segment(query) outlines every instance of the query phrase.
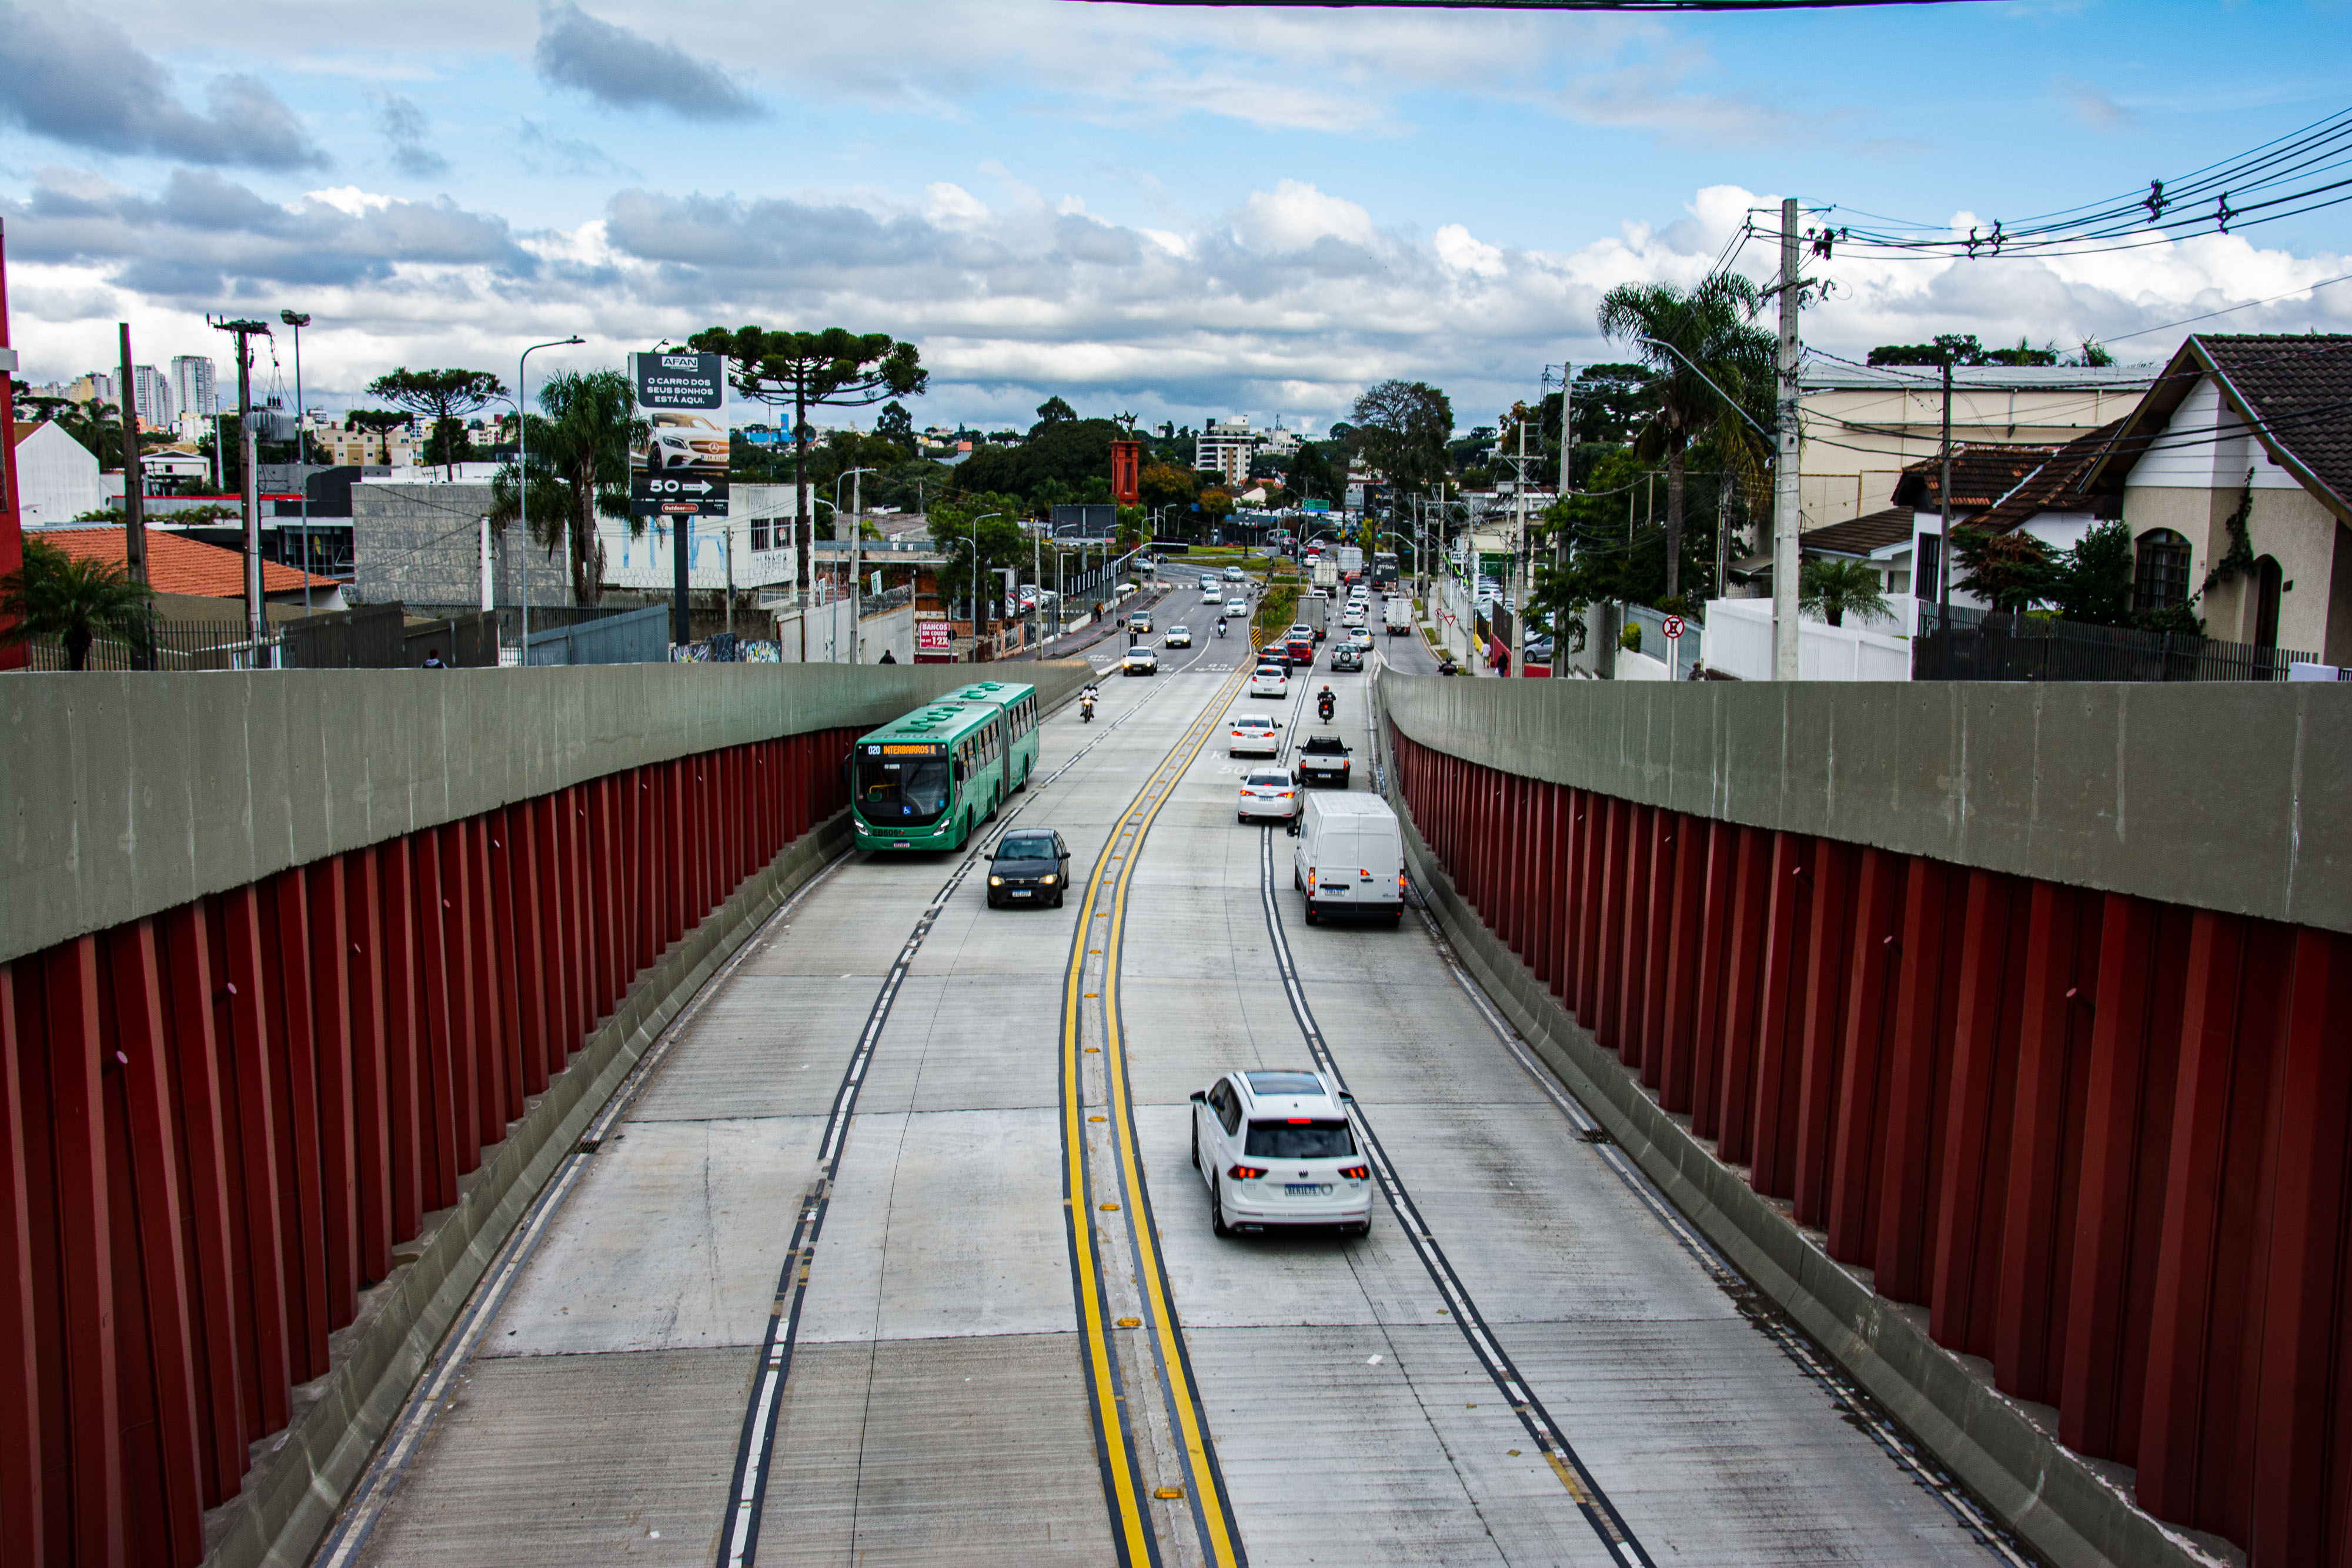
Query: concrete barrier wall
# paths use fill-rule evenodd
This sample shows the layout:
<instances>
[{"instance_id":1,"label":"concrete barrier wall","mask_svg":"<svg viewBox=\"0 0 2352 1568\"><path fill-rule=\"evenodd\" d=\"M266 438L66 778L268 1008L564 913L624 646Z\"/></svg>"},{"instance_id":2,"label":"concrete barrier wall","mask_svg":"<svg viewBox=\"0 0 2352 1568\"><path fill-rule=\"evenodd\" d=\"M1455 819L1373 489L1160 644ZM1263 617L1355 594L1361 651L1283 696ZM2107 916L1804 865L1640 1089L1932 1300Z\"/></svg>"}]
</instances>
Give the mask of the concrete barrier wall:
<instances>
[{"instance_id":1,"label":"concrete barrier wall","mask_svg":"<svg viewBox=\"0 0 2352 1568\"><path fill-rule=\"evenodd\" d=\"M2222 683L2161 685L1498 683L1382 674L1381 696L1397 727L1420 744L1507 772L1743 825L1822 836L1982 869L2340 932L2352 932L2352 686Z\"/></svg>"},{"instance_id":2,"label":"concrete barrier wall","mask_svg":"<svg viewBox=\"0 0 2352 1568\"><path fill-rule=\"evenodd\" d=\"M2286 689L2122 695L2105 689L1943 694L1957 732L1949 751L1848 740L1848 718L1783 687L1727 705L1706 689L1382 680L1402 716L1389 730L1389 789L1408 819L1415 883L1486 983L1592 1113L1716 1244L2055 1564L2219 1561L2232 1542L2251 1567L2352 1561L2352 1486L2339 1437L2352 1427L2352 936L2309 918L2341 913L2342 704L2297 704ZM2235 791L2214 781L2266 768L2286 747L2286 768L2327 759L2328 778L2279 803L2259 782ZM2031 762L2053 751L2082 761L2107 745L2114 775L2063 790ZM1882 737L1920 715L1881 699Z\"/></svg>"},{"instance_id":3,"label":"concrete barrier wall","mask_svg":"<svg viewBox=\"0 0 2352 1568\"><path fill-rule=\"evenodd\" d=\"M872 727L975 677L972 666L658 665L541 670L258 672L181 674L20 674L0 683L0 962L352 850L650 763L817 729ZM1048 707L1073 694L1090 674L1083 664L1022 664L1015 678L1036 684Z\"/></svg>"}]
</instances>

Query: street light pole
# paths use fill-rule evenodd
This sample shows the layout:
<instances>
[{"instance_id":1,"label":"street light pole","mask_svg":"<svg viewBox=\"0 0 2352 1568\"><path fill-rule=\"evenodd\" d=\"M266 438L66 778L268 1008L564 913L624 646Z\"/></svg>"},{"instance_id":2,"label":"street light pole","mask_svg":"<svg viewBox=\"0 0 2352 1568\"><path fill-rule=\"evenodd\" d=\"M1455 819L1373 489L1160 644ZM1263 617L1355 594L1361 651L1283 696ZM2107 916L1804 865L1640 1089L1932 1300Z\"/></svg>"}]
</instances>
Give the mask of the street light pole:
<instances>
[{"instance_id":1,"label":"street light pole","mask_svg":"<svg viewBox=\"0 0 2352 1568\"><path fill-rule=\"evenodd\" d=\"M528 546L530 542L527 502L528 465L527 460L528 402L527 389L527 362L529 354L541 348L581 344L585 340L575 335L566 339L531 345L523 350L520 357L516 398L518 416L518 455L517 475L518 522L522 529L525 543L520 571L521 636L520 664L529 667L530 605Z\"/></svg>"},{"instance_id":2,"label":"street light pole","mask_svg":"<svg viewBox=\"0 0 2352 1568\"><path fill-rule=\"evenodd\" d=\"M310 314L287 308L280 311L280 320L293 329L293 350L297 395L296 420L296 465L298 482L301 487L300 514L300 535L302 541L303 601L306 615L310 612L310 543L308 527L308 504L307 468L303 425L304 414L299 343L300 328L310 324Z\"/></svg>"},{"instance_id":3,"label":"street light pole","mask_svg":"<svg viewBox=\"0 0 2352 1568\"><path fill-rule=\"evenodd\" d=\"M837 476L835 484L835 511L837 525L841 515L838 500L839 485L844 478L853 479L853 500L850 527L850 550L848 565L850 610L849 664L858 664L858 612L861 534L862 530L862 475L877 470L868 467L855 467Z\"/></svg>"},{"instance_id":4,"label":"street light pole","mask_svg":"<svg viewBox=\"0 0 2352 1568\"><path fill-rule=\"evenodd\" d=\"M982 571L979 539L979 524L982 521L1003 516L1003 512L992 512L972 518L972 549L971 592L971 607L972 618L972 635L971 662L976 664L981 633L981 591Z\"/></svg>"}]
</instances>

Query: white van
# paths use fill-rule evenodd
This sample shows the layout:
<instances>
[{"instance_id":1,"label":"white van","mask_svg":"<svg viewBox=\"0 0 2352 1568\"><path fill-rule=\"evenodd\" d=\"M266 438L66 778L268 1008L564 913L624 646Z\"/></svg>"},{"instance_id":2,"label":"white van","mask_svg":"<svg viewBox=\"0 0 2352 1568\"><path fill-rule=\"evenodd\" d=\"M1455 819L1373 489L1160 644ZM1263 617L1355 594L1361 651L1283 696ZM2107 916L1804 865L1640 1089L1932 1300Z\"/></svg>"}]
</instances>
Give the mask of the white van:
<instances>
[{"instance_id":1,"label":"white van","mask_svg":"<svg viewBox=\"0 0 2352 1568\"><path fill-rule=\"evenodd\" d=\"M1404 867L1400 823L1384 800L1367 791L1307 793L1294 854L1294 886L1306 894L1306 920L1313 925L1325 915L1379 915L1395 926L1403 914Z\"/></svg>"}]
</instances>

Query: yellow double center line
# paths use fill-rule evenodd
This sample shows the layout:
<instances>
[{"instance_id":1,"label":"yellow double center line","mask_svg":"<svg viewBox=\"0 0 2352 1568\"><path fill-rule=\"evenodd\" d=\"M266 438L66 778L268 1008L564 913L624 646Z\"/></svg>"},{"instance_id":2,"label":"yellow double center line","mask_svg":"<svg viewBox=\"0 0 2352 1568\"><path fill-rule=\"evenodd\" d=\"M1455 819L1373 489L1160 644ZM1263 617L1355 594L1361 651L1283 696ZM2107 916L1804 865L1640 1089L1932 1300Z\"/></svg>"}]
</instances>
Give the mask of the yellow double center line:
<instances>
[{"instance_id":1,"label":"yellow double center line","mask_svg":"<svg viewBox=\"0 0 2352 1568\"><path fill-rule=\"evenodd\" d=\"M1140 1289L1170 1396L1169 1420L1183 1460L1188 1498L1201 1530L1203 1556L1215 1568L1236 1568L1244 1561L1201 1412L1199 1395L1167 1289L1135 1139L1118 1010L1119 957L1129 889L1145 835L1187 768L1223 721L1225 709L1250 673L1245 662L1172 747L1124 812L1088 880L1066 970L1061 1040L1061 1086L1065 1201L1089 1387L1120 1561L1132 1568L1160 1561L1132 1426L1129 1423L1108 1322L1088 1169L1082 1030L1086 964L1098 913L1108 916L1103 940L1106 1114L1129 1207L1125 1218L1133 1241Z\"/></svg>"}]
</instances>

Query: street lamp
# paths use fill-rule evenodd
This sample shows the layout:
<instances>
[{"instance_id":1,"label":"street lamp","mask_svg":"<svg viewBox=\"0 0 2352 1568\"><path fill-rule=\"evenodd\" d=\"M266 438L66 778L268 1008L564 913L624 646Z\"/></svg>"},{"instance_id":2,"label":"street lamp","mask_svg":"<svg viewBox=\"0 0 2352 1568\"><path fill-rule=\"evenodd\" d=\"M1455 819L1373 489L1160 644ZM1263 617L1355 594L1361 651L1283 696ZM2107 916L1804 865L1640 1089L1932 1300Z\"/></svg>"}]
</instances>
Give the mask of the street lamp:
<instances>
[{"instance_id":1,"label":"street lamp","mask_svg":"<svg viewBox=\"0 0 2352 1568\"><path fill-rule=\"evenodd\" d=\"M298 478L302 489L300 531L303 543L303 601L306 616L311 611L310 581L311 561L308 521L307 464L302 428L304 414L299 350L299 329L310 323L311 315L289 308L280 311L280 320L293 329L297 405L296 412L296 465Z\"/></svg>"},{"instance_id":2,"label":"street lamp","mask_svg":"<svg viewBox=\"0 0 2352 1568\"><path fill-rule=\"evenodd\" d=\"M1005 515L1000 511L980 515L971 520L972 558L971 562L972 575L971 586L972 622L972 662L976 664L980 639L981 573L978 526L980 522Z\"/></svg>"},{"instance_id":3,"label":"street lamp","mask_svg":"<svg viewBox=\"0 0 2352 1568\"><path fill-rule=\"evenodd\" d=\"M851 615L849 664L858 664L859 577L862 521L862 482L853 485L852 521L850 529L849 581ZM842 478L856 478L866 473L878 471L870 467L854 467L837 476L835 484L835 507L837 522L839 514L838 489Z\"/></svg>"},{"instance_id":4,"label":"street lamp","mask_svg":"<svg viewBox=\"0 0 2352 1568\"><path fill-rule=\"evenodd\" d=\"M534 344L523 350L520 357L516 394L518 416L518 459L517 467L518 518L525 541L520 574L521 624L520 664L529 666L530 605L528 546L530 542L527 500L527 361L530 353L547 347L580 345L585 340L575 334L566 339Z\"/></svg>"}]
</instances>

